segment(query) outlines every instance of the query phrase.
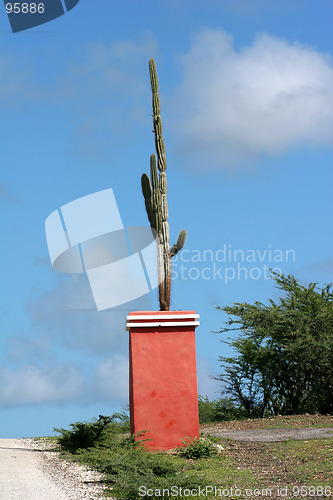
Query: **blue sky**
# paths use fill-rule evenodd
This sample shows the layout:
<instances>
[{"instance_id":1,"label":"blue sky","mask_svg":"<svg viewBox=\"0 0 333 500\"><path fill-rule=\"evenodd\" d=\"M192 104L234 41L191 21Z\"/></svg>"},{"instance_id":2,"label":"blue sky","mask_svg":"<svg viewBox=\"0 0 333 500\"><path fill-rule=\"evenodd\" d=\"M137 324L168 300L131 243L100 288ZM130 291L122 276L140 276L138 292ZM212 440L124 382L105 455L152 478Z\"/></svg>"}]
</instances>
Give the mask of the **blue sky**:
<instances>
[{"instance_id":1,"label":"blue sky","mask_svg":"<svg viewBox=\"0 0 333 500\"><path fill-rule=\"evenodd\" d=\"M102 312L96 312L88 282L83 275L65 275L52 270L43 227L47 217L60 206L97 191L112 187L124 225L148 225L139 182L142 173L148 170L150 153L154 152L148 60L154 56L158 68L163 123L168 163L168 196L172 242L183 227L188 234L185 250L174 263L172 309L197 310L202 320L197 332L198 393L214 398L219 397L220 384L209 377L220 373L218 357L228 352L216 333L227 318L214 306L279 297L264 268L274 267L295 275L303 284L332 282L332 236L331 213L333 120L332 3L328 1L223 0L97 1L81 0L75 9L48 24L13 35L4 8L0 16L0 90L2 154L0 185L2 240L1 253L0 424L1 438L51 434L52 429L124 408L128 400L128 335L125 331L125 316L132 310L154 310L158 308L156 291L131 303Z\"/></svg>"}]
</instances>

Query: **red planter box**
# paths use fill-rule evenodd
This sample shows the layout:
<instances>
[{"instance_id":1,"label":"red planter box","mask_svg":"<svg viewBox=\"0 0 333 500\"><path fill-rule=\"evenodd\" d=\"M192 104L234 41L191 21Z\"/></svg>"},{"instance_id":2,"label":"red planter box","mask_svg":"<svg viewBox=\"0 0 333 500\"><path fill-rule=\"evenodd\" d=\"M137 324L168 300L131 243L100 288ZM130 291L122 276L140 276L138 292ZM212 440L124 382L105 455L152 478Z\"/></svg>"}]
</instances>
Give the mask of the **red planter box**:
<instances>
[{"instance_id":1,"label":"red planter box","mask_svg":"<svg viewBox=\"0 0 333 500\"><path fill-rule=\"evenodd\" d=\"M199 325L198 316L194 311L138 311L128 314L126 328L129 332L130 376L130 408L131 432L136 433L147 430L142 439L149 439L145 445L151 450L171 449L181 445L181 439L188 437L199 437L199 427L195 340L195 328Z\"/></svg>"}]
</instances>

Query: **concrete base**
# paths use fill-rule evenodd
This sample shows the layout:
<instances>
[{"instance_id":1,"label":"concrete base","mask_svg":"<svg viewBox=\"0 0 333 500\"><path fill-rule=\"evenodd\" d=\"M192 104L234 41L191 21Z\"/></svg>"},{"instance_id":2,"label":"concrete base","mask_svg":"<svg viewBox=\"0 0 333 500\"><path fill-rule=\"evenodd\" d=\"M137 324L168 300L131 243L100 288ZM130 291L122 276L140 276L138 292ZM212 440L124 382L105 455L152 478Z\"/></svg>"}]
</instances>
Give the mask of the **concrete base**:
<instances>
[{"instance_id":1,"label":"concrete base","mask_svg":"<svg viewBox=\"0 0 333 500\"><path fill-rule=\"evenodd\" d=\"M192 311L131 312L127 319L127 328L129 332L130 370L130 407L131 433L137 433L147 430L142 439L150 439L145 444L151 450L171 449L181 445L181 439L188 437L199 437L199 427L195 340L195 328L199 324L197 315Z\"/></svg>"}]
</instances>

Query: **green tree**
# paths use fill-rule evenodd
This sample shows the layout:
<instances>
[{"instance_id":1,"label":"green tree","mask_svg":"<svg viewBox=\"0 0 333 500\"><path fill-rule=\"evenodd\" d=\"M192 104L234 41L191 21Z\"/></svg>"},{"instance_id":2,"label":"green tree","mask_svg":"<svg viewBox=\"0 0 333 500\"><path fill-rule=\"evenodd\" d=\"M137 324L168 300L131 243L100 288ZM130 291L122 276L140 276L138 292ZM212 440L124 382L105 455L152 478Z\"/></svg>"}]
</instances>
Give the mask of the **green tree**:
<instances>
[{"instance_id":1,"label":"green tree","mask_svg":"<svg viewBox=\"0 0 333 500\"><path fill-rule=\"evenodd\" d=\"M258 302L252 304L235 302L232 306L218 307L230 316L220 333L238 330L241 334L236 338L224 342L232 346L237 354L233 357L220 357L223 372L218 378L225 383L225 393L231 395L236 402L242 405L250 418L261 417L268 413L280 414L323 413L333 413L333 299L332 284L318 288L316 283L312 283L307 287L303 286L291 275L285 276L272 273L278 289L284 290L284 297L280 297L277 303L270 299L268 305Z\"/></svg>"}]
</instances>

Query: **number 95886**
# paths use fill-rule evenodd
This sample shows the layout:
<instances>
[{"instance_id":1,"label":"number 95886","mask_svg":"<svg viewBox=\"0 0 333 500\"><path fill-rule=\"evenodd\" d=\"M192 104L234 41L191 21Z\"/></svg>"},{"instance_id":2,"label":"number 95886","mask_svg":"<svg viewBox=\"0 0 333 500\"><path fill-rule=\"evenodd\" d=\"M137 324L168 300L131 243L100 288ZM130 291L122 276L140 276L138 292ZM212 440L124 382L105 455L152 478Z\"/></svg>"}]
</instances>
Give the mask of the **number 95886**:
<instances>
[{"instance_id":1,"label":"number 95886","mask_svg":"<svg viewBox=\"0 0 333 500\"><path fill-rule=\"evenodd\" d=\"M21 13L24 14L31 13L29 14L41 13L39 14L44 13L45 8L43 3L30 3L30 4L25 2L23 3L16 2L12 3L9 2L5 4L7 14L9 14L13 13L17 14Z\"/></svg>"}]
</instances>

